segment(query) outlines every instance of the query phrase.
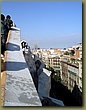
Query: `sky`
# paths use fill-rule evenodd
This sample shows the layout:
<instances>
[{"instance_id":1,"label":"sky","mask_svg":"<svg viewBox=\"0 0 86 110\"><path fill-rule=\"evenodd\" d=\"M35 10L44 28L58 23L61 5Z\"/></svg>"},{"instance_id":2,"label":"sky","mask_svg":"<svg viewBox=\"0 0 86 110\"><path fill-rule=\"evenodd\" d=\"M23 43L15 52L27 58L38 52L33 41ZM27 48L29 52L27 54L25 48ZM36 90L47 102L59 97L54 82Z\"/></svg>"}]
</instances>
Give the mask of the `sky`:
<instances>
[{"instance_id":1,"label":"sky","mask_svg":"<svg viewBox=\"0 0 86 110\"><path fill-rule=\"evenodd\" d=\"M17 27L21 29L21 40L26 40L31 48L34 48L35 44L36 45L40 48L67 48L82 42L82 2L78 1L80 2L2 2L1 7L2 5L2 12L5 16L10 15L12 19L15 23L17 26Z\"/></svg>"}]
</instances>

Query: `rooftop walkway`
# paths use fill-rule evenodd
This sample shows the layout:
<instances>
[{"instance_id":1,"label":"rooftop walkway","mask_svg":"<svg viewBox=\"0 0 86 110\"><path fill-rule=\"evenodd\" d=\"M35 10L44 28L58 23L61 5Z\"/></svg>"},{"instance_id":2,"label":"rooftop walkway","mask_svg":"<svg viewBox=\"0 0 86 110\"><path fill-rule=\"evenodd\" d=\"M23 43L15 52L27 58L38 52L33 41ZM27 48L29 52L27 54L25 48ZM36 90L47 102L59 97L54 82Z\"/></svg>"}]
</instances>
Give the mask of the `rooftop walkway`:
<instances>
[{"instance_id":1,"label":"rooftop walkway","mask_svg":"<svg viewBox=\"0 0 86 110\"><path fill-rule=\"evenodd\" d=\"M7 53L6 68L6 76L5 93L4 106L42 106L42 105L37 92L31 76L24 58L20 44L20 30L16 29L14 29L10 31L10 35L7 48L7 52L5 53Z\"/></svg>"}]
</instances>

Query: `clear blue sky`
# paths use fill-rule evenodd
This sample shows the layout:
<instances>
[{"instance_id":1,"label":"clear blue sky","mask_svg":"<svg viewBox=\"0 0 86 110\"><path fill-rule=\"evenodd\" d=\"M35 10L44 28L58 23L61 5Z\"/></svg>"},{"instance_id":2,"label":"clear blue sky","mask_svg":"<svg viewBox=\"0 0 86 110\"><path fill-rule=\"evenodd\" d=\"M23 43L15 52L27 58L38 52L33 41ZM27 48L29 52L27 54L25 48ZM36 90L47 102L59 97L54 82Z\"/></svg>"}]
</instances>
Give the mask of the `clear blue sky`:
<instances>
[{"instance_id":1,"label":"clear blue sky","mask_svg":"<svg viewBox=\"0 0 86 110\"><path fill-rule=\"evenodd\" d=\"M34 47L35 43L36 44L41 48L59 48L70 47L78 43L82 42L82 2L2 2L2 13L6 16L7 14L11 15L12 19L21 30L21 39L24 39L29 43L30 47Z\"/></svg>"}]
</instances>

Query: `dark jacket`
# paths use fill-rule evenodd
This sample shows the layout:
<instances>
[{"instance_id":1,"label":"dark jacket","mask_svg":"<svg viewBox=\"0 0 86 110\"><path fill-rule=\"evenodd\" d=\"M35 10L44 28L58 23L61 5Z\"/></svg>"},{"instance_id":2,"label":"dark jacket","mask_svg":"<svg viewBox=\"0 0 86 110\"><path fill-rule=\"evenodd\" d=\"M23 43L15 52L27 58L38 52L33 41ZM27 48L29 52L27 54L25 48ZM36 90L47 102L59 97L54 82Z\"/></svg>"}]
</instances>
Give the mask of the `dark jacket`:
<instances>
[{"instance_id":1,"label":"dark jacket","mask_svg":"<svg viewBox=\"0 0 86 110\"><path fill-rule=\"evenodd\" d=\"M1 35L4 35L6 30L6 28L4 23L5 22L1 20Z\"/></svg>"}]
</instances>

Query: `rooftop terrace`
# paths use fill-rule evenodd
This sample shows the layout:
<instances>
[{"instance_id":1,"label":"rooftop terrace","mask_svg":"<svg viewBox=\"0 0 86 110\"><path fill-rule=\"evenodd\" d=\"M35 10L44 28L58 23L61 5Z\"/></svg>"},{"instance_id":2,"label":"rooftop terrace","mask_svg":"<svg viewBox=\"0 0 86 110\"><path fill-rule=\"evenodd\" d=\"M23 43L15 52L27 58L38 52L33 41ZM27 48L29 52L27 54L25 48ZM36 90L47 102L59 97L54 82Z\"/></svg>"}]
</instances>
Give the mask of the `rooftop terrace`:
<instances>
[{"instance_id":1,"label":"rooftop terrace","mask_svg":"<svg viewBox=\"0 0 86 110\"><path fill-rule=\"evenodd\" d=\"M4 106L42 106L42 105L37 92L32 78L29 70L27 66L26 62L24 58L20 44L20 30L18 29L13 29L11 30L10 31L10 37L9 37L7 49L6 53L7 57L6 62L6 78L5 89L5 93Z\"/></svg>"}]
</instances>

